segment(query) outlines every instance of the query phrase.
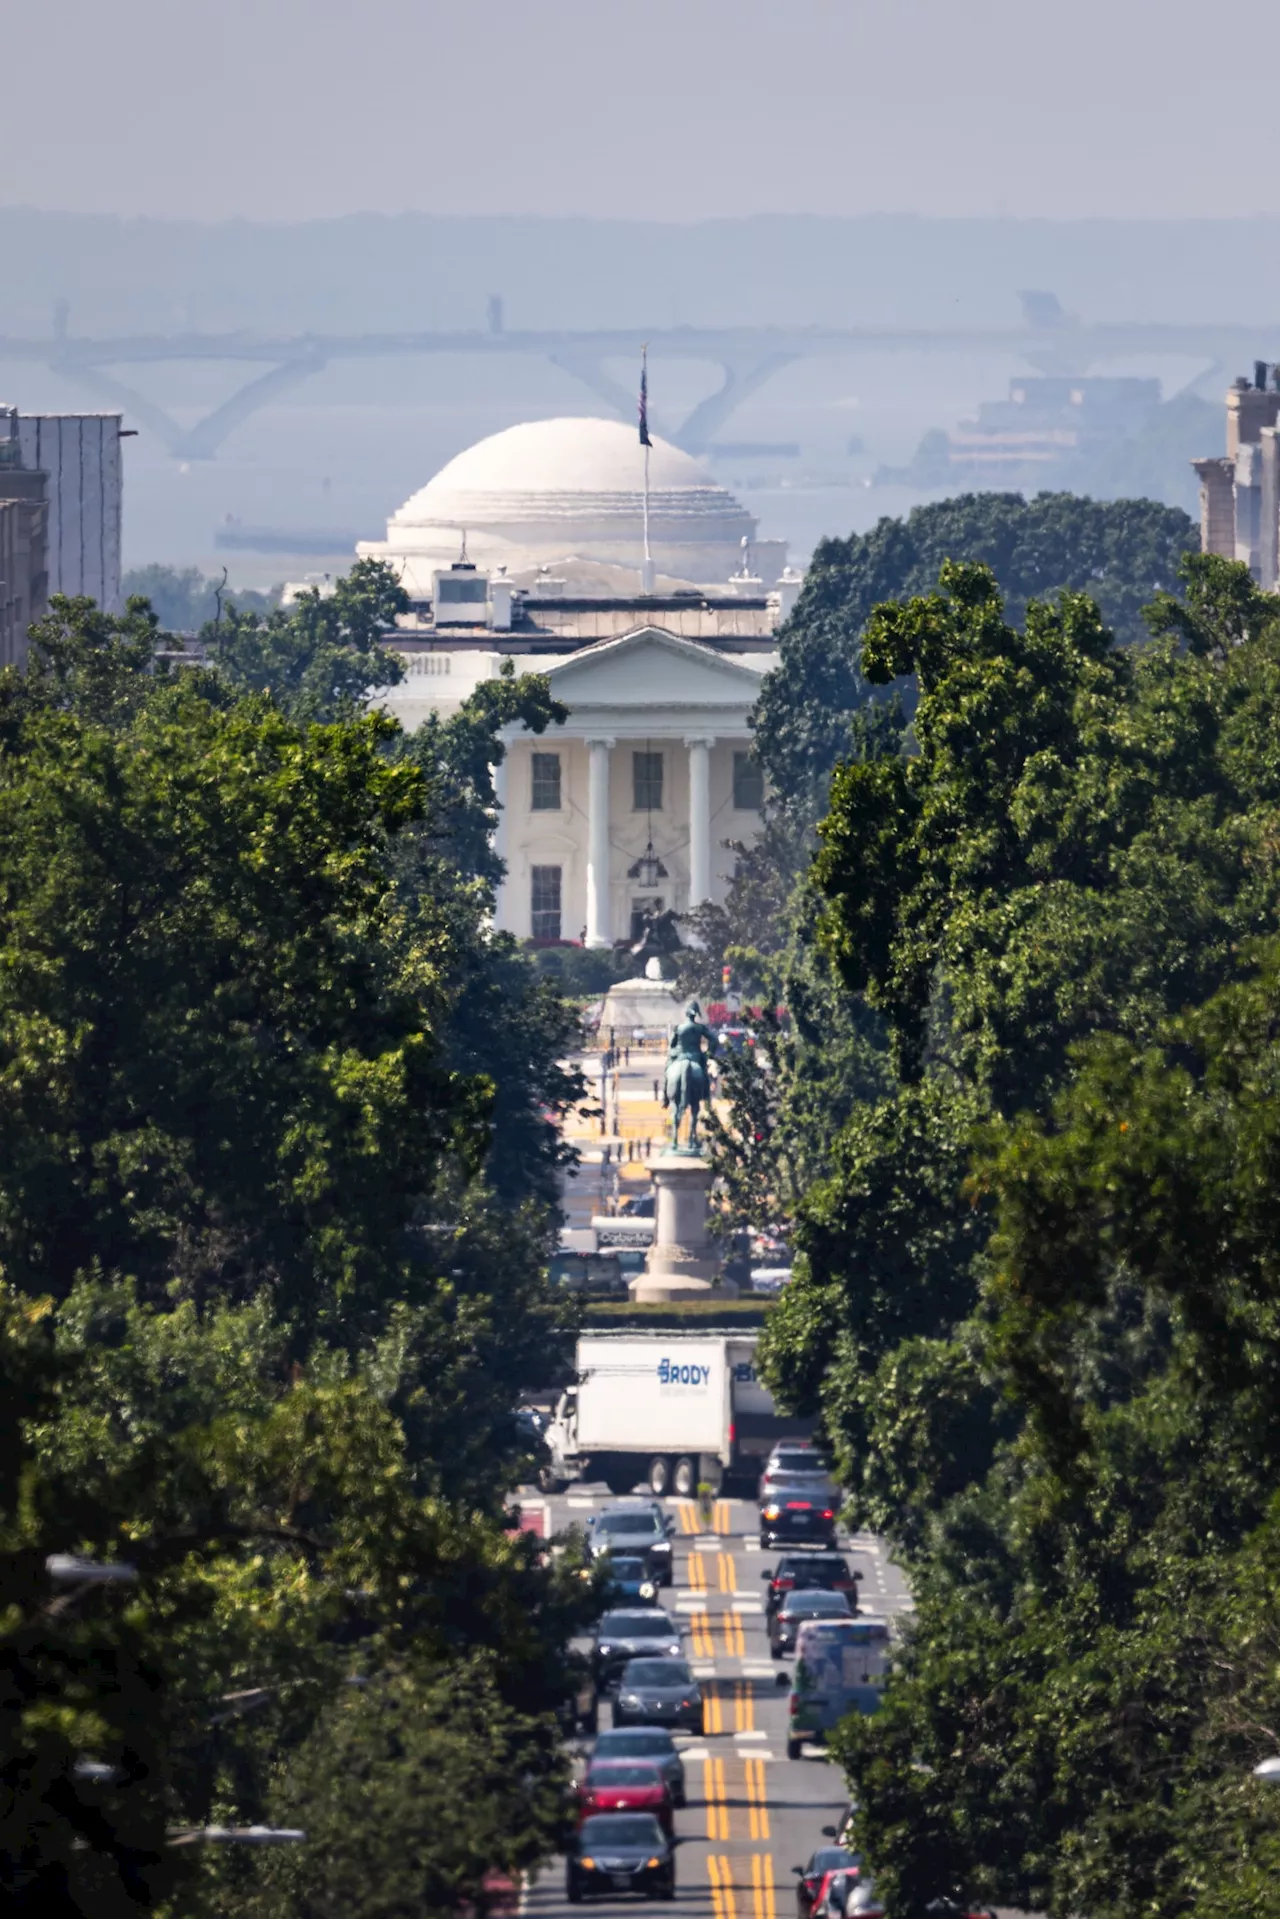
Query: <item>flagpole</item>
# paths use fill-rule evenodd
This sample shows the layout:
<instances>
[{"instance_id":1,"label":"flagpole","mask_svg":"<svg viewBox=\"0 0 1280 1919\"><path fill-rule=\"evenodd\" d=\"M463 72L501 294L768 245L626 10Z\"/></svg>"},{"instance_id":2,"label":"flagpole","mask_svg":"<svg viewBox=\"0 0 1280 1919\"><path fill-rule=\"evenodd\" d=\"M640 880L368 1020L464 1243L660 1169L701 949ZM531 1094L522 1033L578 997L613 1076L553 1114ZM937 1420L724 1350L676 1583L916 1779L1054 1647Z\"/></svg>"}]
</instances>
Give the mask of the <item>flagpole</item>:
<instances>
[{"instance_id":1,"label":"flagpole","mask_svg":"<svg viewBox=\"0 0 1280 1919\"><path fill-rule=\"evenodd\" d=\"M647 422L647 342L642 347L642 367L640 397L640 433L644 458L643 501L643 541L642 594L651 595L654 589L654 568L650 546L650 455L651 445Z\"/></svg>"}]
</instances>

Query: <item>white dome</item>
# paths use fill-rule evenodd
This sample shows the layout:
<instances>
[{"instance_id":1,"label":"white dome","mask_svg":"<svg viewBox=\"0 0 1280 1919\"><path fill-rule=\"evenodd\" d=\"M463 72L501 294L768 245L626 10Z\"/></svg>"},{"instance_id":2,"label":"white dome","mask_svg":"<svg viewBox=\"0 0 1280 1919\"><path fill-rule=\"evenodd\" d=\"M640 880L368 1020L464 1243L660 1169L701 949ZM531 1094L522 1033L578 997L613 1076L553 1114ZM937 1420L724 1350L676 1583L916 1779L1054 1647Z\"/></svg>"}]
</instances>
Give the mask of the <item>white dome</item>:
<instances>
[{"instance_id":1,"label":"white dome","mask_svg":"<svg viewBox=\"0 0 1280 1919\"><path fill-rule=\"evenodd\" d=\"M393 524L437 523L458 506L473 508L489 519L497 502L536 501L542 506L549 495L619 495L639 502L643 488L643 452L636 428L617 420L571 417L524 423L487 437L453 458L394 515ZM738 504L691 456L655 435L650 455L650 503L656 493L693 491L720 509Z\"/></svg>"},{"instance_id":2,"label":"white dome","mask_svg":"<svg viewBox=\"0 0 1280 1919\"><path fill-rule=\"evenodd\" d=\"M457 455L389 519L386 542L360 544L359 551L396 562L412 593L429 591L430 568L455 561L464 532L470 559L482 566L504 566L514 578L575 559L587 568L638 567L643 555L644 454L636 427L618 420L572 417L523 423L488 437ZM740 568L743 538L754 541L756 521L746 508L690 455L656 436L650 452L649 526L651 551L660 577L691 582L725 581Z\"/></svg>"}]
</instances>

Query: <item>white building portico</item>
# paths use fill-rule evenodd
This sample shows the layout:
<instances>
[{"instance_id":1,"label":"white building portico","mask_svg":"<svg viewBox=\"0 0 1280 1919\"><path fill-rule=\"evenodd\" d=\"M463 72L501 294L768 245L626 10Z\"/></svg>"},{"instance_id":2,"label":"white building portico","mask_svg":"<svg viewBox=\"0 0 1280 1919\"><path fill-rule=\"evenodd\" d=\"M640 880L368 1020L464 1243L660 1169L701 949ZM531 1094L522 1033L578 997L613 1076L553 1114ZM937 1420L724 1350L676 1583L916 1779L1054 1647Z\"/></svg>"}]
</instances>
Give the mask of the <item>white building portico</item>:
<instances>
[{"instance_id":1,"label":"white building portico","mask_svg":"<svg viewBox=\"0 0 1280 1919\"><path fill-rule=\"evenodd\" d=\"M762 781L750 751L750 716L764 676L777 664L775 633L794 605L802 582L785 564L785 543L758 539L753 516L690 457L657 441L651 451L649 516L656 580L642 569L645 461L634 430L614 421L563 419L514 426L459 454L391 519L387 540L360 549L395 566L411 604L384 641L402 660L405 678L379 699L408 729L456 714L482 683L510 670L544 674L569 717L536 736L514 726L505 736L506 758L497 769L497 849L507 868L494 913L498 926L534 943L583 942L595 948L636 941L650 917L725 899L735 857L725 842L751 842L761 829Z\"/></svg>"},{"instance_id":2,"label":"white building portico","mask_svg":"<svg viewBox=\"0 0 1280 1919\"><path fill-rule=\"evenodd\" d=\"M578 940L596 948L634 937L645 916L724 899L734 860L724 841L753 839L760 826L761 781L750 755L749 714L771 655L750 655L751 665L652 625L587 647L556 663L548 674L553 694L569 708L568 721L540 736L510 730L502 776L501 852L509 870L497 907L498 924L526 938Z\"/></svg>"}]
</instances>

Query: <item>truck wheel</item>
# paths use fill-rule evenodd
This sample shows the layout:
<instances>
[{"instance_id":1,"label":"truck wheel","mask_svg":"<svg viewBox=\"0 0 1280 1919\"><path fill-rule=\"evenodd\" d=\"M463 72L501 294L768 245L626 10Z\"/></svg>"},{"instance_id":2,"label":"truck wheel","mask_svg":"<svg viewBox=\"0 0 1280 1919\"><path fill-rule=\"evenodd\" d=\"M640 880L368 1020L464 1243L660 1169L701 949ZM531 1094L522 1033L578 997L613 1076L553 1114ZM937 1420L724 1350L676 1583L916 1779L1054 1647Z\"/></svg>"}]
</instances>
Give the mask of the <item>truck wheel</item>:
<instances>
[{"instance_id":1,"label":"truck wheel","mask_svg":"<svg viewBox=\"0 0 1280 1919\"><path fill-rule=\"evenodd\" d=\"M786 1750L788 1760L799 1760L802 1752L802 1741L788 1737Z\"/></svg>"},{"instance_id":2,"label":"truck wheel","mask_svg":"<svg viewBox=\"0 0 1280 1919\"><path fill-rule=\"evenodd\" d=\"M674 1489L677 1496L684 1498L693 1497L697 1490L697 1472L693 1461L688 1456L682 1456L676 1461L673 1476Z\"/></svg>"},{"instance_id":3,"label":"truck wheel","mask_svg":"<svg viewBox=\"0 0 1280 1919\"><path fill-rule=\"evenodd\" d=\"M662 1497L668 1492L671 1479L670 1462L664 1456L655 1456L649 1461L648 1482L651 1493L656 1497Z\"/></svg>"}]
</instances>

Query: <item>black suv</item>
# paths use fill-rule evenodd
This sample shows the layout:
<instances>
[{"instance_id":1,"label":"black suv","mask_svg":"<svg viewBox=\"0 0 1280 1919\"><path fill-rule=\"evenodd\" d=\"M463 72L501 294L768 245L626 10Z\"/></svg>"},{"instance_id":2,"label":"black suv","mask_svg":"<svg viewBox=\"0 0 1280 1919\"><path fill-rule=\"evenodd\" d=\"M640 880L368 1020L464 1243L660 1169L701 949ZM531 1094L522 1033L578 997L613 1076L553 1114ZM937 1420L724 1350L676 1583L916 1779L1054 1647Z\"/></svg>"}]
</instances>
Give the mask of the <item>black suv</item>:
<instances>
[{"instance_id":1,"label":"black suv","mask_svg":"<svg viewBox=\"0 0 1280 1919\"><path fill-rule=\"evenodd\" d=\"M836 1517L839 1497L830 1485L817 1486L807 1474L803 1479L776 1481L759 1503L760 1543L764 1549L791 1542L810 1542L834 1548L836 1544Z\"/></svg>"},{"instance_id":2,"label":"black suv","mask_svg":"<svg viewBox=\"0 0 1280 1919\"><path fill-rule=\"evenodd\" d=\"M836 1552L806 1552L782 1555L772 1573L766 1571L760 1576L770 1582L766 1600L766 1616L773 1616L786 1595L793 1591L819 1590L845 1593L852 1613L857 1611L857 1584L862 1574L851 1571L845 1556Z\"/></svg>"}]
</instances>

